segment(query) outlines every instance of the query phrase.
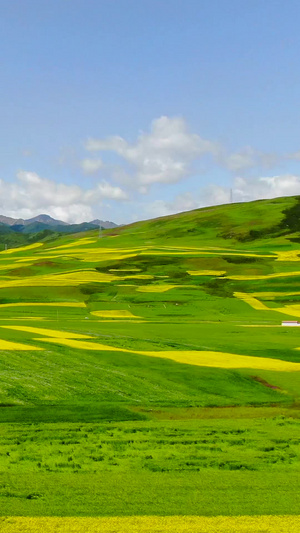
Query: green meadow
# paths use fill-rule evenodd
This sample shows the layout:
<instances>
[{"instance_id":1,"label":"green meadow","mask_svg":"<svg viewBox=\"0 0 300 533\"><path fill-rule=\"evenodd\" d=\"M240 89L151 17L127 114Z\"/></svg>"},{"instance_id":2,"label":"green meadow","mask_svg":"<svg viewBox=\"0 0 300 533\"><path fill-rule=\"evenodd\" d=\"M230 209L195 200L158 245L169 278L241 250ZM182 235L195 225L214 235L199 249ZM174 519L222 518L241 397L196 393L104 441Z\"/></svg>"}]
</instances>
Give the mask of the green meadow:
<instances>
[{"instance_id":1,"label":"green meadow","mask_svg":"<svg viewBox=\"0 0 300 533\"><path fill-rule=\"evenodd\" d=\"M283 320L300 320L300 197L293 197L208 208L105 231L100 239L96 231L66 236L0 252L0 514L9 517L62 517L189 516L298 515L300 480L300 328L280 326Z\"/></svg>"}]
</instances>

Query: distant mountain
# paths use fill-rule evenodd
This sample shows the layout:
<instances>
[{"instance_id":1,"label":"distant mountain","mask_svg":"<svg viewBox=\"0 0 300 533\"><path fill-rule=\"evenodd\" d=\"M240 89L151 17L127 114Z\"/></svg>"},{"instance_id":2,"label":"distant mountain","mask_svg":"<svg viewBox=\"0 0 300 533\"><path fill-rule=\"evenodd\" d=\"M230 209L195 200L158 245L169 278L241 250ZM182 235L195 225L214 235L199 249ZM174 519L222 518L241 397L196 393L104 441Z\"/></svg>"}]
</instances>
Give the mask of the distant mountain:
<instances>
[{"instance_id":1,"label":"distant mountain","mask_svg":"<svg viewBox=\"0 0 300 533\"><path fill-rule=\"evenodd\" d=\"M47 230L51 230L58 233L73 233L97 229L101 226L102 229L112 229L118 226L114 223L109 221L104 221L97 219L90 222L84 222L80 224L71 224L61 220L57 220L44 213L26 220L21 218L17 219L9 217L0 214L0 233L5 233L4 226L11 229L13 232L27 234L35 233Z\"/></svg>"},{"instance_id":2,"label":"distant mountain","mask_svg":"<svg viewBox=\"0 0 300 533\"><path fill-rule=\"evenodd\" d=\"M67 223L63 221L53 219L53 218L48 215L44 214L41 214L37 216L29 219L21 219L23 218L16 219L11 217L3 216L5 215L0 215L0 222L9 226L26 226L32 223L36 222L40 222L49 225L49 226L54 225L67 225Z\"/></svg>"},{"instance_id":3,"label":"distant mountain","mask_svg":"<svg viewBox=\"0 0 300 533\"><path fill-rule=\"evenodd\" d=\"M110 221L104 221L97 219L94 220L89 223L92 224L99 226L98 227L100 226L105 229L112 229L118 226L118 225Z\"/></svg>"},{"instance_id":4,"label":"distant mountain","mask_svg":"<svg viewBox=\"0 0 300 533\"><path fill-rule=\"evenodd\" d=\"M99 230L99 226L103 229L112 229L118 226L112 222L97 220L90 222L84 222L80 224L72 224L59 220L54 219L45 213L29 219L15 218L0 215L0 251L4 250L7 246L8 248L44 241L50 241L62 234L78 233L93 230Z\"/></svg>"},{"instance_id":5,"label":"distant mountain","mask_svg":"<svg viewBox=\"0 0 300 533\"><path fill-rule=\"evenodd\" d=\"M50 224L46 224L42 222L35 221L25 225L16 224L10 227L11 230L17 232L17 233L30 234L41 232L47 230L58 233L80 233L78 232L93 230L97 229L99 227L93 224L84 222L80 224L56 224L58 225Z\"/></svg>"},{"instance_id":6,"label":"distant mountain","mask_svg":"<svg viewBox=\"0 0 300 533\"><path fill-rule=\"evenodd\" d=\"M69 224L63 221L54 219L48 215L46 214L41 214L37 216L26 220L24 220L24 226L28 225L32 223L39 222L45 224L49 226L65 225Z\"/></svg>"},{"instance_id":7,"label":"distant mountain","mask_svg":"<svg viewBox=\"0 0 300 533\"><path fill-rule=\"evenodd\" d=\"M0 215L0 223L3 224L10 226L14 224L15 224L19 223L24 224L24 220L22 219L15 219L11 217L3 216L5 215Z\"/></svg>"}]
</instances>

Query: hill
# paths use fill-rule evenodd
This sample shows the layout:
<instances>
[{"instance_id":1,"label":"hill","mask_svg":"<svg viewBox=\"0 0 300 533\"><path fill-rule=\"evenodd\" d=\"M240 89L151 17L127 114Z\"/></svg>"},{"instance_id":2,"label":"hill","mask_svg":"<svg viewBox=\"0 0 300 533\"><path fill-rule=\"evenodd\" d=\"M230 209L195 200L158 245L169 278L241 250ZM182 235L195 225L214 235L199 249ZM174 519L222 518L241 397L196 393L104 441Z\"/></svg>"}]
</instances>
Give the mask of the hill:
<instances>
[{"instance_id":1,"label":"hill","mask_svg":"<svg viewBox=\"0 0 300 533\"><path fill-rule=\"evenodd\" d=\"M113 234L123 236L128 235L138 241L149 239L174 241L188 238L188 242L206 243L211 240L215 245L222 244L228 246L245 246L260 244L266 245L268 240L271 239L271 244L287 242L294 238L299 239L300 225L300 196L288 197L254 201L245 203L229 204L198 209L191 211L144 221L125 226L116 227Z\"/></svg>"},{"instance_id":2,"label":"hill","mask_svg":"<svg viewBox=\"0 0 300 533\"><path fill-rule=\"evenodd\" d=\"M298 514L295 494L299 492L300 448L300 348L298 327L281 327L282 320L300 320L300 293L299 196L279 199L207 208L103 231L101 237L98 230L69 234L0 252L0 458L2 475L0 497L2 513L9 516L81 516L274 515Z\"/></svg>"}]
</instances>

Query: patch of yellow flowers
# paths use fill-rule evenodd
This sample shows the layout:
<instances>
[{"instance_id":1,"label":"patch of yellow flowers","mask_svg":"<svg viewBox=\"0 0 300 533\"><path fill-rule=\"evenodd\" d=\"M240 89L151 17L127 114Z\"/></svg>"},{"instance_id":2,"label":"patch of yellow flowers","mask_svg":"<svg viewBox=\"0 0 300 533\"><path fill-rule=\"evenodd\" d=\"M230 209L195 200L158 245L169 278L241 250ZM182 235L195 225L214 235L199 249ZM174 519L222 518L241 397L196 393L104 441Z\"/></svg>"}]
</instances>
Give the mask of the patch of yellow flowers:
<instances>
[{"instance_id":1,"label":"patch of yellow flowers","mask_svg":"<svg viewBox=\"0 0 300 533\"><path fill-rule=\"evenodd\" d=\"M288 371L300 371L300 364L284 360L258 357L211 351L193 351L189 350L183 351L148 351L127 349L110 345L106 345L95 342L90 342L91 336L56 330L26 326L1 326L1 328L38 334L46 337L33 338L35 341L51 343L71 347L82 350L103 351L115 351L126 353L134 353L151 357L166 358L181 363L197 366L232 369L245 368L261 370ZM0 340L0 347L2 342L8 342Z\"/></svg>"},{"instance_id":2,"label":"patch of yellow flowers","mask_svg":"<svg viewBox=\"0 0 300 533\"><path fill-rule=\"evenodd\" d=\"M39 532L48 533L153 533L273 533L299 533L300 516L287 516L222 516L212 517L190 516L168 516L164 517L154 516L107 517L62 517L0 517L0 529L2 533L35 533Z\"/></svg>"},{"instance_id":3,"label":"patch of yellow flowers","mask_svg":"<svg viewBox=\"0 0 300 533\"><path fill-rule=\"evenodd\" d=\"M9 351L23 351L42 350L42 348L30 345L26 345L21 343L17 343L9 341L2 339L0 339L0 350Z\"/></svg>"},{"instance_id":4,"label":"patch of yellow flowers","mask_svg":"<svg viewBox=\"0 0 300 533\"><path fill-rule=\"evenodd\" d=\"M83 302L16 302L18 303L14 303L0 304L0 310L1 308L14 307L31 307L36 306L51 307L55 306L55 307L59 306L60 307L68 307L85 308L86 306L87 305Z\"/></svg>"},{"instance_id":5,"label":"patch of yellow flowers","mask_svg":"<svg viewBox=\"0 0 300 533\"><path fill-rule=\"evenodd\" d=\"M13 248L6 250L0 253L6 254L4 255L9 254L26 251L33 249L38 248L44 245L44 243L43 243L40 242L29 245L25 245L27 246Z\"/></svg>"},{"instance_id":6,"label":"patch of yellow flowers","mask_svg":"<svg viewBox=\"0 0 300 533\"><path fill-rule=\"evenodd\" d=\"M162 293L167 291L175 287L175 285L167 284L162 284L158 285L152 284L154 285L148 285L140 286L136 289L138 292L153 293Z\"/></svg>"},{"instance_id":7,"label":"patch of yellow flowers","mask_svg":"<svg viewBox=\"0 0 300 533\"><path fill-rule=\"evenodd\" d=\"M186 272L190 275L197 276L220 276L226 274L226 271L207 270L199 270L197 271L188 271Z\"/></svg>"},{"instance_id":8,"label":"patch of yellow flowers","mask_svg":"<svg viewBox=\"0 0 300 533\"><path fill-rule=\"evenodd\" d=\"M275 308L269 308L264 304L256 298L253 295L239 292L234 292L234 296L246 302L253 308L257 310L263 310L272 311L291 316L296 317L300 317L300 304L293 304L281 307ZM270 294L268 293L261 293L261 295L266 294ZM293 294L295 293L290 293Z\"/></svg>"},{"instance_id":9,"label":"patch of yellow flowers","mask_svg":"<svg viewBox=\"0 0 300 533\"><path fill-rule=\"evenodd\" d=\"M139 316L133 315L130 311L126 310L99 310L95 311L92 311L91 314L92 315L103 318L127 318L131 319L140 318Z\"/></svg>"}]
</instances>

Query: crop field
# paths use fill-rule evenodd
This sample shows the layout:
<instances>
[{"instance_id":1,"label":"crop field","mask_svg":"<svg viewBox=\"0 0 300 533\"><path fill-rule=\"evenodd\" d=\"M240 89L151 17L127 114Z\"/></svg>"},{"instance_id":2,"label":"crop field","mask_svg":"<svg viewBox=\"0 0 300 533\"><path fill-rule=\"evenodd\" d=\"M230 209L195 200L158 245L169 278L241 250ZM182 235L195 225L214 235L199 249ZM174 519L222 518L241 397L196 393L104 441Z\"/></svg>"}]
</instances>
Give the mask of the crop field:
<instances>
[{"instance_id":1,"label":"crop field","mask_svg":"<svg viewBox=\"0 0 300 533\"><path fill-rule=\"evenodd\" d=\"M300 513L300 328L282 327L280 321L300 318L300 245L295 228L291 238L277 233L285 210L293 208L290 198L272 202L255 202L251 207L223 206L137 224L104 232L101 238L93 233L67 236L0 252L0 530L5 533L34 531L173 532L296 532ZM263 209L271 213L275 229L266 230L261 224ZM249 224L257 215L257 239L249 231Z\"/></svg>"}]
</instances>

